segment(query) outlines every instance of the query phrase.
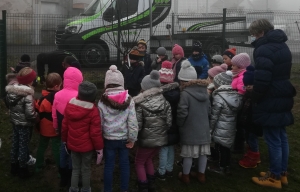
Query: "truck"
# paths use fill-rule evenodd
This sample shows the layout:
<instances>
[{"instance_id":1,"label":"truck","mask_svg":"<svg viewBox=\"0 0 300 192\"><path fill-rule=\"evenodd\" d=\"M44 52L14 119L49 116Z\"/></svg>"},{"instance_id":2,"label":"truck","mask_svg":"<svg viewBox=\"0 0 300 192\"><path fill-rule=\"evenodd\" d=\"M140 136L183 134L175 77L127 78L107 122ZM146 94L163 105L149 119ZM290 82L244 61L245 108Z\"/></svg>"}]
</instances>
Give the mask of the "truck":
<instances>
[{"instance_id":1,"label":"truck","mask_svg":"<svg viewBox=\"0 0 300 192\"><path fill-rule=\"evenodd\" d=\"M170 51L175 43L182 46L185 51L186 56L191 54L193 41L197 40L201 42L204 51L209 58L216 54L220 54L231 44L241 46L250 46L250 35L248 29L249 23L256 18L258 18L257 13L241 14L231 14L223 21L223 13L210 14L182 15L174 13L176 6L172 0L93 0L81 15L69 19L64 23L58 25L56 32L55 42L57 49L70 51L76 55L80 60L82 64L88 67L98 67L105 63L116 60L118 49L124 53L129 50L140 39L149 39L150 35L150 16L152 23L152 32L150 40L150 50L153 54L158 47L163 46ZM274 19L270 11L265 13L260 13L263 18ZM226 40L223 41L224 37L222 32L223 22L226 26ZM120 48L117 44L117 40L118 34L121 39Z\"/></svg>"}]
</instances>

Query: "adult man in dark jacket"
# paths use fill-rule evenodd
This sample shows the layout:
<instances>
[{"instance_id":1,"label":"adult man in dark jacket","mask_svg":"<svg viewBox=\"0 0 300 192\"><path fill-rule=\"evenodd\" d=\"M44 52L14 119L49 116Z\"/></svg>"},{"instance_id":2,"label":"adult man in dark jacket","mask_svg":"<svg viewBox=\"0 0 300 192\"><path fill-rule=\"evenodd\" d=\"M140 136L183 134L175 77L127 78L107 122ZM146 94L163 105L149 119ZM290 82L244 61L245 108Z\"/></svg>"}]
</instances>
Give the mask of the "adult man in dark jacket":
<instances>
[{"instance_id":1,"label":"adult man in dark jacket","mask_svg":"<svg viewBox=\"0 0 300 192\"><path fill-rule=\"evenodd\" d=\"M293 98L296 94L296 91L290 81L289 82L292 63L292 56L290 50L286 44L287 38L286 34L281 30L274 30L274 27L268 20L260 19L253 22L249 28L250 33L256 38L252 43L255 48L253 55L255 63L254 81L253 90L253 99L254 103L253 112L253 119L254 123L263 127L264 138L268 146L270 166L269 168L270 172L260 172L261 178L253 177L252 180L257 184L277 188L281 188L281 184L286 184L288 183L286 175L289 151L288 141L285 127L294 123L293 115L291 111L294 103Z\"/></svg>"},{"instance_id":2,"label":"adult man in dark jacket","mask_svg":"<svg viewBox=\"0 0 300 192\"><path fill-rule=\"evenodd\" d=\"M58 73L62 77L65 70L65 67L63 66L63 62L66 57L69 56L73 57L75 61L79 61L78 60L75 56L75 55L69 52L61 50L58 50L54 51L45 53L41 53L37 55L37 66L38 76L40 77L40 81L42 84L45 80L45 76L44 78L45 72L45 67L46 63L48 66L48 70L47 74L54 72Z\"/></svg>"}]
</instances>

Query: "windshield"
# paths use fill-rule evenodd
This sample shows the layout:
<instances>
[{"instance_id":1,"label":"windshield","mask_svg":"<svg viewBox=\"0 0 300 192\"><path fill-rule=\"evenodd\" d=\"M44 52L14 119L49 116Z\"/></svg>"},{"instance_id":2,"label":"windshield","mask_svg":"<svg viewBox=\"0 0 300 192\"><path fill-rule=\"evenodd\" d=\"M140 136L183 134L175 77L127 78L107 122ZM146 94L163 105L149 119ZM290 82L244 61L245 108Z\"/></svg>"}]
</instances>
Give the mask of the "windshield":
<instances>
[{"instance_id":1,"label":"windshield","mask_svg":"<svg viewBox=\"0 0 300 192\"><path fill-rule=\"evenodd\" d=\"M93 0L87 7L82 15L84 15L89 16L97 14L101 9L105 5L110 1L111 2L113 2L113 0Z\"/></svg>"},{"instance_id":2,"label":"windshield","mask_svg":"<svg viewBox=\"0 0 300 192\"><path fill-rule=\"evenodd\" d=\"M117 0L109 6L104 12L103 15L103 19L110 22L118 19L117 14L119 12L120 19L130 16L138 12L138 5L139 1L137 0Z\"/></svg>"}]
</instances>

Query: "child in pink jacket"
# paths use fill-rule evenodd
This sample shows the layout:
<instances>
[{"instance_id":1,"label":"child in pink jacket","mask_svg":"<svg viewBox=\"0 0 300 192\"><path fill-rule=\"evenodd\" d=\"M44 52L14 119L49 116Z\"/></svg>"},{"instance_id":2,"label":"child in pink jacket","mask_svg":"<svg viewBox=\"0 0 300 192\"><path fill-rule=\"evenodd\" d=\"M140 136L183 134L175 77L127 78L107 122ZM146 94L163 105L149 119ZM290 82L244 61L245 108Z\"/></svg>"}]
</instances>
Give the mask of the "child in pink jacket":
<instances>
[{"instance_id":1,"label":"child in pink jacket","mask_svg":"<svg viewBox=\"0 0 300 192\"><path fill-rule=\"evenodd\" d=\"M72 98L77 96L78 94L78 90L79 84L83 81L83 77L81 71L74 67L69 67L65 70L64 74L63 89L56 93L54 97L53 105L52 106L52 110L53 126L56 131L57 134L60 134L61 130L62 123L64 116L64 112L67 104L71 99ZM61 144L60 155L60 166L59 171L61 178L60 186L66 186L71 179L72 171L71 156L66 153L64 144Z\"/></svg>"},{"instance_id":2,"label":"child in pink jacket","mask_svg":"<svg viewBox=\"0 0 300 192\"><path fill-rule=\"evenodd\" d=\"M246 53L240 53L232 58L231 63L232 61L232 68L233 78L232 83L231 85L233 89L237 90L239 94L244 95L246 91L244 88L243 77L244 74L246 70L246 66L247 67L251 64L251 60L248 54Z\"/></svg>"}]
</instances>

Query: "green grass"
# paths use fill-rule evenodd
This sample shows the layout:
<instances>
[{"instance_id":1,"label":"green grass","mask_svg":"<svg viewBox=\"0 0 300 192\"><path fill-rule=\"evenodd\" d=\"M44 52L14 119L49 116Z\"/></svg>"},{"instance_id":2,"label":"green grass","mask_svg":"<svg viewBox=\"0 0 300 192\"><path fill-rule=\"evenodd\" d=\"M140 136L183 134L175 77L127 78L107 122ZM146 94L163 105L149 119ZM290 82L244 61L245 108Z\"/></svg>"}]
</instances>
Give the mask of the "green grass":
<instances>
[{"instance_id":1,"label":"green grass","mask_svg":"<svg viewBox=\"0 0 300 192\"><path fill-rule=\"evenodd\" d=\"M180 183L176 176L165 181L157 181L157 190L161 192L174 192L189 191L193 192L198 191L226 191L230 192L234 191L253 192L278 191L274 189L266 188L258 186L252 183L251 177L258 176L260 171L266 171L268 168L268 155L265 142L260 137L260 147L262 163L256 169L244 169L238 166L238 161L242 155L232 155L232 176L223 176L208 172L206 173L207 183L203 185L192 179L191 183L188 187ZM7 111L2 102L0 103L0 137L2 140L2 146L0 150L0 191L21 192L29 192L33 191L42 192L67 191L67 189L62 189L58 188L59 182L58 174L50 150L46 152L47 163L45 169L39 173L36 173L33 177L23 180L16 177L12 177L9 172L10 170L10 153L12 130ZM295 124L287 128L289 140L290 148L289 165L288 169L289 175L288 174L289 185L283 187L282 191L298 191L300 187L300 153L299 149L300 143L300 98L298 94L295 98L295 103L293 111L295 118ZM103 185L101 180L103 177L103 165L99 166L95 164L95 157L92 163L92 169L91 186L93 191L100 191ZM98 85L99 89L103 88L104 72L93 71L95 72L84 72L84 77ZM300 90L300 65L296 65L292 70L291 80L299 94ZM38 134L34 131L30 145L31 153L35 156L38 143ZM115 191L119 191L119 168L116 162L114 184ZM131 164L131 173L130 186L134 186L136 179L134 168L134 164ZM181 169L174 164L174 173L177 174ZM176 160L181 158L178 156L179 150L177 150ZM157 167L157 157L155 163ZM32 171L35 168L31 167Z\"/></svg>"}]
</instances>

